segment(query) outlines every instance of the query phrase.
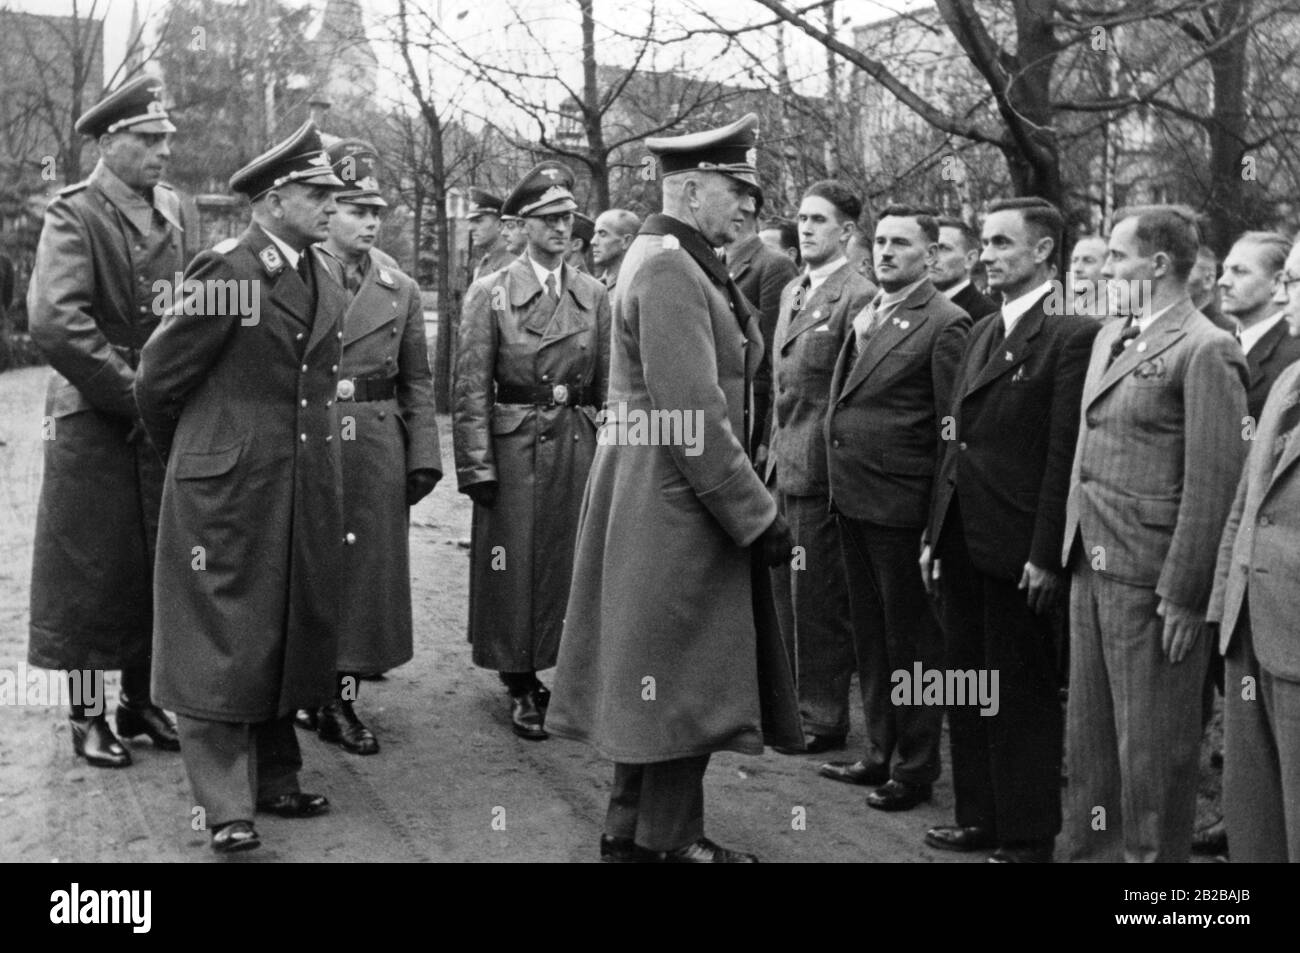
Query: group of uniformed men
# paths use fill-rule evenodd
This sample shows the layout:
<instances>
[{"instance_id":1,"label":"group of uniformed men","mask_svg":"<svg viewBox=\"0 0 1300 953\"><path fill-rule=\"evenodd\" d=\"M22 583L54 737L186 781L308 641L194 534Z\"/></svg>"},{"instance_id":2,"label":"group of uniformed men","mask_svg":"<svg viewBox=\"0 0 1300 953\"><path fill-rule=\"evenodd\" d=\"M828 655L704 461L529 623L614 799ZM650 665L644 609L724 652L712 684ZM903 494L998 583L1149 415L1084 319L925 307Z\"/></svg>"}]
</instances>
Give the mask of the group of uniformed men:
<instances>
[{"instance_id":1,"label":"group of uniformed men","mask_svg":"<svg viewBox=\"0 0 1300 953\"><path fill-rule=\"evenodd\" d=\"M866 241L861 197L841 181L810 185L798 208L796 256L763 229L752 114L722 129L646 141L659 166L664 211L641 221L623 209L580 217L571 172L554 160L537 164L504 200L474 189L469 218L479 259L456 341L453 428L458 488L474 502L468 622L474 663L499 673L519 737L584 739L615 765L599 856L611 862L753 862L704 836L703 777L713 751L819 753L847 746L851 676L858 675L866 724L862 757L820 766L826 778L871 787L870 807L903 811L932 797L943 711L949 712L957 822L926 833L933 848L989 851L994 862L1050 861L1062 826L1061 753L1068 750L1065 825L1071 859L1183 860L1190 844L1202 702L1214 622L1227 652L1227 823L1236 859L1300 858L1296 648L1285 627L1298 551L1295 419L1298 344L1300 254L1274 235L1243 235L1225 265L1223 306L1242 342L1210 323L1188 296L1199 233L1180 209L1148 206L1121 217L1105 243L1101 273L1055 281L1064 220L1041 198L994 202L980 232L921 207L887 206ZM123 669L117 732L179 750L218 852L256 847L255 811L310 817L329 802L299 789L297 723L359 755L378 752L378 740L353 709L359 681L411 659L408 509L436 486L441 465L418 288L374 245L382 207L373 148L355 139L323 146L310 122L231 177L253 208L247 231L195 257L161 315L148 303L195 251L175 193L159 181L172 128L153 80L141 79L104 98L77 123L101 148L97 169L50 204L29 296L32 333L54 367L46 409L58 432L47 446L32 584L31 662L65 670ZM74 750L101 767L131 762L103 715L72 708ZM1143 288L1106 323L1060 303L1093 280ZM213 289L256 287L257 312L213 306ZM1069 621L1068 711L1060 706L1060 633ZM978 259L997 304L970 281Z\"/></svg>"}]
</instances>

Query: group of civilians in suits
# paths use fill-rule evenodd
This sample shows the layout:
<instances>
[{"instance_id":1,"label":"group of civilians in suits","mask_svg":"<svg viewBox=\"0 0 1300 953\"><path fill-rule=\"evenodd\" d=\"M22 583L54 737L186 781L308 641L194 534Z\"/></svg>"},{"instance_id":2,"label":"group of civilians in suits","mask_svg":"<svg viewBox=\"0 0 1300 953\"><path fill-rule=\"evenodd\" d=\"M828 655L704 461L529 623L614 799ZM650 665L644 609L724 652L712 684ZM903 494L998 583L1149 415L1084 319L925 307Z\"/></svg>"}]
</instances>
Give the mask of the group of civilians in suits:
<instances>
[{"instance_id":1,"label":"group of civilians in suits","mask_svg":"<svg viewBox=\"0 0 1300 953\"><path fill-rule=\"evenodd\" d=\"M1300 364L1300 248L1276 233L1247 232L1232 245L1219 279L1189 211L1156 205L1120 212L1109 235L1080 239L1065 270L1061 211L1034 197L993 202L979 229L918 206L888 205L866 229L862 199L847 182L818 181L803 192L795 222L764 226L752 114L719 129L646 141L658 164L664 211L643 221L625 209L581 216L571 170L552 160L535 165L504 200L474 189L469 219L481 252L455 340L452 425L458 489L473 500L468 631L474 664L499 673L516 736L586 740L615 767L599 857L610 862L753 862L704 836L704 776L712 752L815 754L846 749L855 673L865 721L856 757L819 766L825 779L869 787L869 808L901 812L929 799L941 770L941 720L949 722L955 821L925 834L927 845L1020 863L1069 860L1183 861L1189 854L1206 692L1225 693L1225 819L1233 860L1300 860L1300 645L1287 628L1300 571ZM253 219L243 234L200 252L179 197L160 180L172 132L157 81L144 77L108 94L77 122L101 153L90 179L64 189L48 210L29 293L31 333L54 367L32 580L30 662L52 670L123 670L115 735L102 711L73 700L69 726L75 753L101 768L132 763L121 734L181 752L200 822L219 853L257 848L256 812L308 818L328 811L327 797L300 791L297 726L360 756L377 754L380 741L354 710L359 684L413 657L408 512L443 473L418 287L375 245L383 204L376 151L360 139L324 142L311 122L237 172L229 185L249 199ZM254 313L213 294L244 282L258 288ZM160 310L156 284L185 276Z\"/></svg>"}]
</instances>

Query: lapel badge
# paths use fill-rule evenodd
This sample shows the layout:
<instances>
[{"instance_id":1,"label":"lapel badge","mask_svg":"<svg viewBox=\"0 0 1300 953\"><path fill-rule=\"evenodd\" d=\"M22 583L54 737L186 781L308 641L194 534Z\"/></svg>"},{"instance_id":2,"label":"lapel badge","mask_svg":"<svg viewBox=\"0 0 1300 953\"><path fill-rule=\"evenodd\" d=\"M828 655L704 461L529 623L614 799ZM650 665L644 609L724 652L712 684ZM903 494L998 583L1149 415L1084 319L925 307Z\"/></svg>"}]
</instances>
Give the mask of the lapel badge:
<instances>
[{"instance_id":1,"label":"lapel badge","mask_svg":"<svg viewBox=\"0 0 1300 953\"><path fill-rule=\"evenodd\" d=\"M823 314L820 308L813 313L812 318L815 320L819 320Z\"/></svg>"},{"instance_id":2,"label":"lapel badge","mask_svg":"<svg viewBox=\"0 0 1300 953\"><path fill-rule=\"evenodd\" d=\"M1143 353L1147 348L1147 342L1140 342L1136 345L1136 349L1138 353Z\"/></svg>"},{"instance_id":3,"label":"lapel badge","mask_svg":"<svg viewBox=\"0 0 1300 953\"><path fill-rule=\"evenodd\" d=\"M1007 362L1011 362L1014 358L1011 351L1004 352L1004 357Z\"/></svg>"},{"instance_id":4,"label":"lapel badge","mask_svg":"<svg viewBox=\"0 0 1300 953\"><path fill-rule=\"evenodd\" d=\"M906 320L896 320L897 325L903 330L906 330L910 328L910 322Z\"/></svg>"},{"instance_id":5,"label":"lapel badge","mask_svg":"<svg viewBox=\"0 0 1300 953\"><path fill-rule=\"evenodd\" d=\"M276 275L286 266L278 250L273 245L269 245L259 252L259 258L268 274L272 276Z\"/></svg>"},{"instance_id":6,"label":"lapel badge","mask_svg":"<svg viewBox=\"0 0 1300 953\"><path fill-rule=\"evenodd\" d=\"M395 286L395 283L390 272L385 268L380 268L378 271L378 282L383 285L391 288Z\"/></svg>"}]
</instances>

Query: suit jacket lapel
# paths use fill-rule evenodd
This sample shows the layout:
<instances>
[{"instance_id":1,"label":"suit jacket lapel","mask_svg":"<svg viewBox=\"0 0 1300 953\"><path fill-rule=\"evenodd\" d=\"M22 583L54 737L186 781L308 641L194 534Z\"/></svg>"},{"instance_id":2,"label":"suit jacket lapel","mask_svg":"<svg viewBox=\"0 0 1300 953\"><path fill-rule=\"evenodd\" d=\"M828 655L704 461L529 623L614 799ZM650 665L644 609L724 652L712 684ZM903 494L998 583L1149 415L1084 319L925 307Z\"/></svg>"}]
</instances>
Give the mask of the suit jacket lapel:
<instances>
[{"instance_id":1,"label":"suit jacket lapel","mask_svg":"<svg viewBox=\"0 0 1300 953\"><path fill-rule=\"evenodd\" d=\"M784 349L793 339L828 320L843 292L845 284L852 273L851 267L846 261L842 266L829 276L806 301L801 309L791 315L784 337L778 337L777 350ZM793 288L798 289L797 283Z\"/></svg>"},{"instance_id":2,"label":"suit jacket lapel","mask_svg":"<svg viewBox=\"0 0 1300 953\"><path fill-rule=\"evenodd\" d=\"M733 281L739 281L752 265L754 256L762 241L756 236L751 236L751 238L738 247L735 259L727 261L727 268Z\"/></svg>"},{"instance_id":3,"label":"suit jacket lapel","mask_svg":"<svg viewBox=\"0 0 1300 953\"><path fill-rule=\"evenodd\" d=\"M1269 360L1283 338L1288 332L1288 324L1284 317L1264 334L1246 356L1249 374L1249 387L1257 386L1265 371L1265 365Z\"/></svg>"},{"instance_id":4,"label":"suit jacket lapel","mask_svg":"<svg viewBox=\"0 0 1300 953\"><path fill-rule=\"evenodd\" d=\"M930 317L923 308L937 292L927 280L919 285L867 338L866 345L861 351L845 385L845 393L850 392L865 380L887 355L903 341L915 333ZM851 327L845 337L851 340L856 333Z\"/></svg>"},{"instance_id":5,"label":"suit jacket lapel","mask_svg":"<svg viewBox=\"0 0 1300 953\"><path fill-rule=\"evenodd\" d=\"M1046 318L1041 299L1016 321L1009 336L1001 342L975 377L967 392L972 392L993 382L1020 365L1027 357L1032 340L1038 335ZM982 354L987 353L988 335L982 335L984 350L976 353ZM999 310L997 320L1002 322L1003 316ZM994 333L995 325L991 325L988 334Z\"/></svg>"},{"instance_id":6,"label":"suit jacket lapel","mask_svg":"<svg viewBox=\"0 0 1300 953\"><path fill-rule=\"evenodd\" d=\"M1122 329L1120 324L1106 340L1107 345L1103 353L1094 353L1094 359L1100 359L1103 370L1092 393L1087 396L1085 402L1089 406L1142 363L1149 361L1172 346L1185 335L1183 324L1196 310L1189 300L1185 306L1158 319L1133 341L1116 359L1109 369L1104 369L1105 363L1109 358L1109 348ZM1112 326L1119 324L1113 321Z\"/></svg>"}]
</instances>

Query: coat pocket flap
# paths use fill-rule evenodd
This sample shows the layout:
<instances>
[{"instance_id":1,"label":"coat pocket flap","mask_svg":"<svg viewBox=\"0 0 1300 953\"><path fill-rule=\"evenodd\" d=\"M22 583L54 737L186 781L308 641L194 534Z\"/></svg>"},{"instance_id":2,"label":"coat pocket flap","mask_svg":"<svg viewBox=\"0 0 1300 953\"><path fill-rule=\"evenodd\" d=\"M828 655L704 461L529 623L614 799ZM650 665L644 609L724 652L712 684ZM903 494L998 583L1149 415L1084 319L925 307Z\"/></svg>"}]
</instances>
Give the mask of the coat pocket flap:
<instances>
[{"instance_id":1,"label":"coat pocket flap","mask_svg":"<svg viewBox=\"0 0 1300 953\"><path fill-rule=\"evenodd\" d=\"M510 433L518 429L524 421L533 410L532 405L509 405L495 404L491 412L491 433L497 435Z\"/></svg>"},{"instance_id":2,"label":"coat pocket flap","mask_svg":"<svg viewBox=\"0 0 1300 953\"><path fill-rule=\"evenodd\" d=\"M1153 527L1173 527L1177 522L1180 506L1180 502L1176 500L1147 499L1139 498L1137 502L1137 520L1143 525Z\"/></svg>"},{"instance_id":3,"label":"coat pocket flap","mask_svg":"<svg viewBox=\"0 0 1300 953\"><path fill-rule=\"evenodd\" d=\"M224 475L234 468L242 452L243 443L225 449L209 452L185 452L175 458L173 471L175 479L201 479Z\"/></svg>"}]
</instances>

